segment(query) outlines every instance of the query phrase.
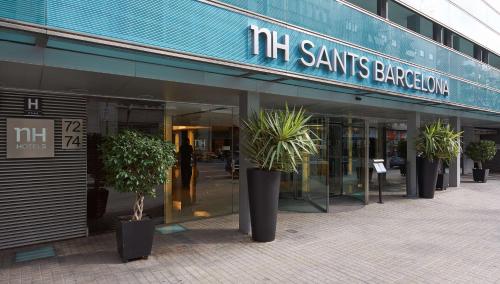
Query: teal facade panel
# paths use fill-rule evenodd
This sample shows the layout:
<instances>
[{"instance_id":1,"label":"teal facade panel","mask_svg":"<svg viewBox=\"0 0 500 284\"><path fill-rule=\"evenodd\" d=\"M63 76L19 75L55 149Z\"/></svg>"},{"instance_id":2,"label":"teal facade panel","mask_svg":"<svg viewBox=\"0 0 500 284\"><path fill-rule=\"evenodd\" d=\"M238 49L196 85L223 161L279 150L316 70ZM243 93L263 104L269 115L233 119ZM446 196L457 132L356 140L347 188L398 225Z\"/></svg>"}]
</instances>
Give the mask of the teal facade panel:
<instances>
[{"instance_id":1,"label":"teal facade panel","mask_svg":"<svg viewBox=\"0 0 500 284\"><path fill-rule=\"evenodd\" d=\"M300 13L291 13L289 9L299 9L301 3L290 1L228 1L243 8L252 10L279 19L287 19L295 24L376 50L385 54L479 83L475 85L435 72L426 70L333 40L248 15L195 0L132 1L47 0L39 3L46 6L46 17L42 21L48 27L97 36L199 56L277 71L351 85L403 94L408 96L434 100L495 111L500 111L500 95L497 91L500 85L500 71L479 63L391 26L365 15L361 17L362 13L335 1L315 1L316 5L327 5L324 14L313 15L314 9L303 9ZM344 74L330 72L325 68L304 68L298 61L303 56L298 49L300 41L308 39L318 46L325 45L330 50L334 48L367 57L370 61L379 60L387 64L417 71L448 80L450 88L450 96L443 96L376 82L370 79L361 79L348 73ZM290 60L268 59L261 54L257 56L251 53L252 38L249 28L250 24L264 27L277 32L280 36L286 34L290 36ZM18 13L8 13L0 12L1 17L37 23L34 19L18 17ZM0 5L7 6L26 1L8 1L2 0ZM416 51L417 56L411 57L409 51ZM33 15L37 14L38 7L33 7ZM74 46L73 49L83 52L80 47ZM282 7L275 3L289 3ZM109 53L121 53L117 49ZM312 0L307 0L302 3L311 3ZM424 55L420 56L420 50L424 51ZM158 64L163 60L158 56ZM181 65L190 63L179 61ZM250 7L249 2L257 3ZM374 36L370 42L369 35ZM432 60L428 55L433 53Z\"/></svg>"}]
</instances>

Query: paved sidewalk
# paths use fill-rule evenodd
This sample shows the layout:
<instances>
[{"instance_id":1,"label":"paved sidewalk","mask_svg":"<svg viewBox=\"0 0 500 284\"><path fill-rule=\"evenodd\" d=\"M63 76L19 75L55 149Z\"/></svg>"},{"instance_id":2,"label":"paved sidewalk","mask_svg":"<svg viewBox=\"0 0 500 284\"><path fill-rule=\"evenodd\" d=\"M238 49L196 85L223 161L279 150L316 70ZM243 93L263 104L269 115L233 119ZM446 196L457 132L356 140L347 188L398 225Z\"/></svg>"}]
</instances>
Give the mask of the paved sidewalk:
<instances>
[{"instance_id":1,"label":"paved sidewalk","mask_svg":"<svg viewBox=\"0 0 500 284\"><path fill-rule=\"evenodd\" d=\"M156 283L259 283L263 282L306 283L500 283L500 177L485 184L476 184L469 181L464 182L461 188L438 192L434 200L412 199L392 199L381 205L376 203L333 214L316 214L280 213L277 241L265 244L251 242L249 237L236 232L237 220L236 215L182 224L190 231L169 235L156 235L152 256L147 260L136 261L123 264L116 254L114 234L108 234L54 243L57 257L20 264L13 263L14 250L0 251L0 283Z\"/></svg>"}]
</instances>

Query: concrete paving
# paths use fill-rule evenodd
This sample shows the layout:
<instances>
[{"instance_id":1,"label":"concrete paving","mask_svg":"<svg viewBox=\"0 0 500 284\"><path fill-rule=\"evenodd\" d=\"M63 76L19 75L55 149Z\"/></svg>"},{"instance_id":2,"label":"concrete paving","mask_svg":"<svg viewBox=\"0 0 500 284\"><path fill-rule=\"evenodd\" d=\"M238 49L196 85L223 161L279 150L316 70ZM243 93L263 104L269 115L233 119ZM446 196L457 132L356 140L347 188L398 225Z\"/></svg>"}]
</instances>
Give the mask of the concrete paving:
<instances>
[{"instance_id":1,"label":"concrete paving","mask_svg":"<svg viewBox=\"0 0 500 284\"><path fill-rule=\"evenodd\" d=\"M189 231L168 235L156 235L152 255L146 259L122 264L116 252L114 234L107 234L52 243L57 253L57 257L23 263L13 262L15 249L0 251L0 283L222 283L259 283L263 282L300 283L500 283L500 177L493 177L487 184L476 184L465 178L461 187L437 193L434 200L393 198L387 199L385 204L372 203L366 206L354 206L352 210L338 210L333 213L280 213L277 240L271 243L256 243L236 231L238 217L234 215L184 223Z\"/></svg>"}]
</instances>

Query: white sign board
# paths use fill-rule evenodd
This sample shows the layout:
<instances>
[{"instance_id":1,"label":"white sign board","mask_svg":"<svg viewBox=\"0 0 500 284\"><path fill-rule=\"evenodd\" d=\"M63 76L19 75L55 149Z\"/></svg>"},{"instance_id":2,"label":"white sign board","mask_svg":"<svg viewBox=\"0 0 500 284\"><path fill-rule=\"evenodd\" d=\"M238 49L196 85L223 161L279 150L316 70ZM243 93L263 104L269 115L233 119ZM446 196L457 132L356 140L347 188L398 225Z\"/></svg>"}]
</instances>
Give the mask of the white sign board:
<instances>
[{"instance_id":1,"label":"white sign board","mask_svg":"<svg viewBox=\"0 0 500 284\"><path fill-rule=\"evenodd\" d=\"M384 163L374 163L375 171L376 169L377 174L384 173L388 172L387 171L385 167Z\"/></svg>"}]
</instances>

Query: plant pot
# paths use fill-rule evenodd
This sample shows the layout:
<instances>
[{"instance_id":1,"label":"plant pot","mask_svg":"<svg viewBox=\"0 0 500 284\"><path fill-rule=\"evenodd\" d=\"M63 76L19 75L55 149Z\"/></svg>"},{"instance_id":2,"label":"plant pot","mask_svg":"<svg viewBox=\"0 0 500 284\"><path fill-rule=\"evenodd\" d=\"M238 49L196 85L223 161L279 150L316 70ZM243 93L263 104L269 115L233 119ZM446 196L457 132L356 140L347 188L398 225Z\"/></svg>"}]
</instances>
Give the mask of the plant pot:
<instances>
[{"instance_id":1,"label":"plant pot","mask_svg":"<svg viewBox=\"0 0 500 284\"><path fill-rule=\"evenodd\" d=\"M489 169L482 169L474 168L473 171L473 178L475 182L479 182L486 183L489 175Z\"/></svg>"},{"instance_id":2,"label":"plant pot","mask_svg":"<svg viewBox=\"0 0 500 284\"><path fill-rule=\"evenodd\" d=\"M128 262L129 260L141 258L146 258L150 255L152 247L154 232L154 223L152 219L146 217L139 221L130 221L129 217L120 219L117 224L116 233L117 246L118 252L123 262Z\"/></svg>"},{"instance_id":3,"label":"plant pot","mask_svg":"<svg viewBox=\"0 0 500 284\"><path fill-rule=\"evenodd\" d=\"M101 218L105 214L109 192L107 189L102 188L97 190L91 189L87 191L87 214L88 218L93 219Z\"/></svg>"},{"instance_id":4,"label":"plant pot","mask_svg":"<svg viewBox=\"0 0 500 284\"><path fill-rule=\"evenodd\" d=\"M440 165L440 161L436 159L436 160L431 161L425 158L421 158L418 177L419 187L419 198L428 198L432 199L434 196L437 181L439 165Z\"/></svg>"},{"instance_id":5,"label":"plant pot","mask_svg":"<svg viewBox=\"0 0 500 284\"><path fill-rule=\"evenodd\" d=\"M400 173L402 176L406 176L406 163L405 165L401 165L399 166L400 172Z\"/></svg>"},{"instance_id":6,"label":"plant pot","mask_svg":"<svg viewBox=\"0 0 500 284\"><path fill-rule=\"evenodd\" d=\"M439 173L438 176L436 185L436 189L445 190L449 187L449 174L447 173Z\"/></svg>"},{"instance_id":7,"label":"plant pot","mask_svg":"<svg viewBox=\"0 0 500 284\"><path fill-rule=\"evenodd\" d=\"M249 198L252 234L252 240L259 242L269 242L275 239L278 205L280 179L281 173L277 171L268 171L255 168L247 169L247 179Z\"/></svg>"}]
</instances>

